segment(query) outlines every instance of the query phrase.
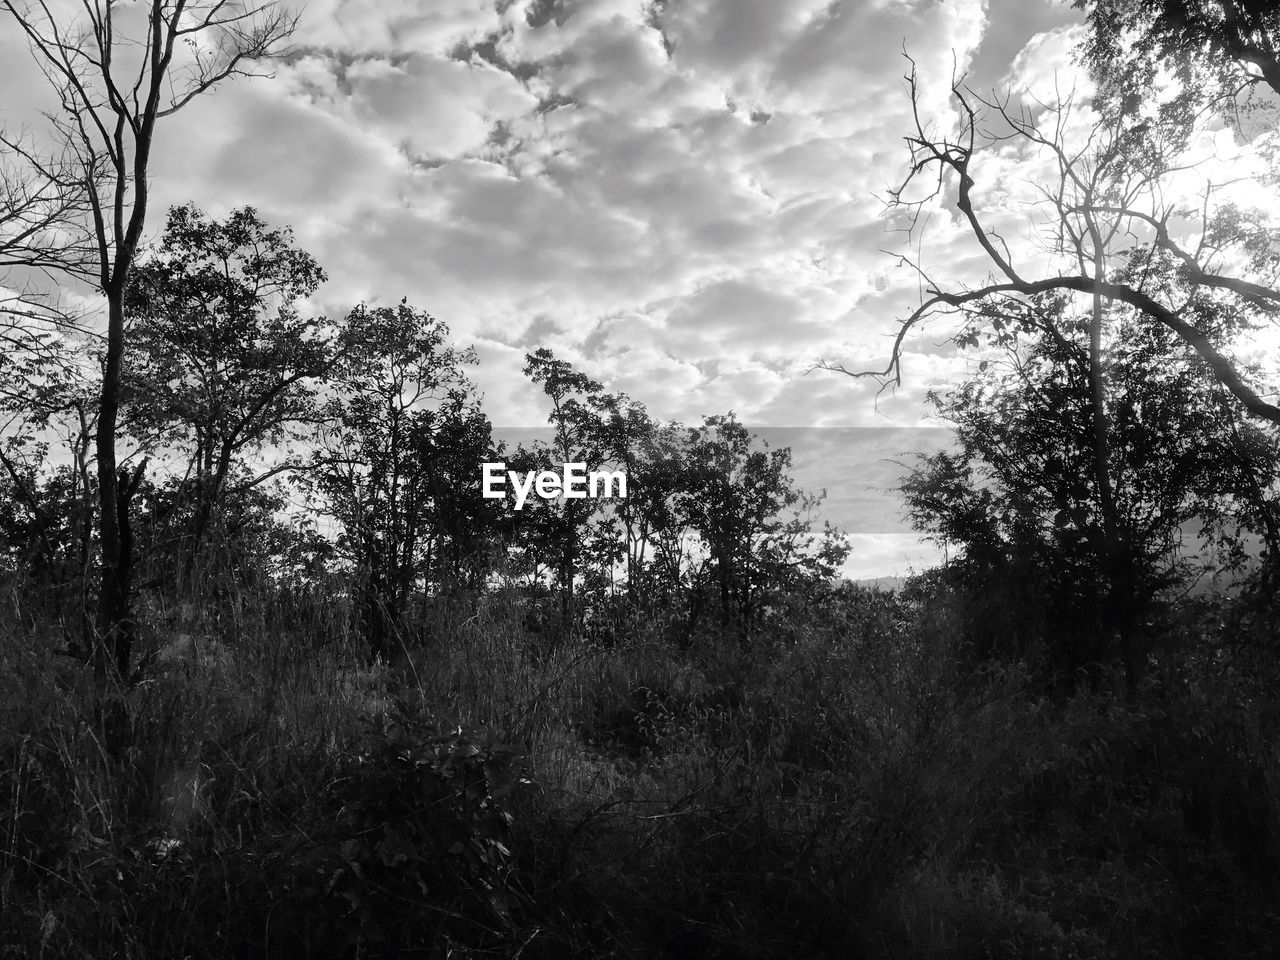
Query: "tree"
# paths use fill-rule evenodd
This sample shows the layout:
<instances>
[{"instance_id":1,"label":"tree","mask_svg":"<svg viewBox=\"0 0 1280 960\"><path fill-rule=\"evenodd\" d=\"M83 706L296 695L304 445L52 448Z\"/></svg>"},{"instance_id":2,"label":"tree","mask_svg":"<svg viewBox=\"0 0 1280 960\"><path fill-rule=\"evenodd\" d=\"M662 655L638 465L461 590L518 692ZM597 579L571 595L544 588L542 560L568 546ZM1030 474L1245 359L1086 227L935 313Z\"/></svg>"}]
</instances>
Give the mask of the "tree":
<instances>
[{"instance_id":1,"label":"tree","mask_svg":"<svg viewBox=\"0 0 1280 960\"><path fill-rule=\"evenodd\" d=\"M190 205L172 208L156 251L132 271L125 307L134 354L123 389L129 430L154 445L185 447L186 476L191 479L194 506L187 535L185 568L188 575L224 496L228 478L246 452L287 443L296 427L315 420L314 381L324 376L336 360L336 349L324 332L322 319L303 317L297 303L314 294L326 276L311 256L293 245L289 229L269 229L252 208L237 209L219 224ZM280 463L245 475L235 486L238 494L298 465L287 457Z\"/></svg>"},{"instance_id":2,"label":"tree","mask_svg":"<svg viewBox=\"0 0 1280 960\"><path fill-rule=\"evenodd\" d=\"M269 593L284 585L300 585L304 573L315 572L315 559L327 552L328 544L313 531L309 518L287 515L289 489L279 482L236 484L243 492L221 505L217 540L206 546L217 564L218 575L190 585L188 597L202 604L216 600L235 602L236 598L263 590ZM136 493L133 525L141 553L164 561L174 515L189 518L193 507L189 487L181 475L170 474L157 483L147 478Z\"/></svg>"},{"instance_id":3,"label":"tree","mask_svg":"<svg viewBox=\"0 0 1280 960\"><path fill-rule=\"evenodd\" d=\"M1108 371L1110 503L1105 506L1093 463L1096 439L1091 354L1092 312L1074 312L1067 297L1043 297L1030 306L1012 305L984 340L1004 358L983 361L976 376L945 396L931 392L931 403L955 428L959 450L924 457L902 487L913 526L961 552L952 574L985 601L971 621L971 635L982 654L1026 655L1033 643L1048 642L1051 666L1068 671L1121 654L1132 687L1141 675L1142 653L1136 646L1139 629L1172 587L1182 588L1203 569L1239 563L1245 534L1258 534L1271 555L1279 548L1280 501L1275 488L1280 439L1275 430L1249 422L1198 356L1163 328L1146 324L1132 308L1113 306L1107 318L1111 333L1102 359ZM1200 557L1181 551L1190 527L1208 542Z\"/></svg>"},{"instance_id":4,"label":"tree","mask_svg":"<svg viewBox=\"0 0 1280 960\"><path fill-rule=\"evenodd\" d=\"M910 172L891 196L891 204L907 214L914 231L924 208L948 194L991 266L994 277L977 286L951 289L920 271L926 285L922 302L901 324L886 368L855 373L840 365L823 365L851 376L878 376L886 386L900 382L902 349L907 333L936 313L959 314L973 323L994 325L1012 303L1027 306L1043 295L1086 296L1091 300L1089 383L1093 455L1090 460L1107 549L1100 559L1109 604L1131 595L1132 550L1115 504L1117 495L1109 457L1113 448L1109 388L1112 372L1101 363L1107 312L1120 305L1172 336L1166 343L1190 347L1242 409L1267 422L1280 424L1280 407L1270 400L1258 371L1238 361L1233 351L1241 336L1280 312L1278 235L1262 214L1215 201L1219 185L1208 181L1197 204L1190 204L1176 181L1195 170L1183 161L1181 150L1190 140L1184 115L1153 112L1141 97L1122 97L1109 109L1077 119L1081 109L1071 98L1014 107L1007 98L983 99L956 82L951 85L959 126L954 134L939 134L920 114L915 64L908 79L914 117ZM977 190L980 159L1012 144L1024 149L1026 163L1042 159L1054 172L1036 185L1042 200L1037 227L1050 240L1044 249L1014 252L998 230L1000 206L981 207ZM1138 674L1135 651L1125 654L1130 681ZM1112 623L1122 630L1128 619L1119 616ZM924 180L923 196L910 192Z\"/></svg>"},{"instance_id":5,"label":"tree","mask_svg":"<svg viewBox=\"0 0 1280 960\"><path fill-rule=\"evenodd\" d=\"M704 418L703 426L689 430L682 490L677 498L678 508L703 545L716 589L722 629L736 633L744 642L749 640L771 595L800 589L808 582L832 578L849 553L842 534L828 525L820 538L812 532L812 516L823 497L807 495L797 489L790 474L791 450L762 448L756 438L731 414ZM702 585L695 583L691 624L696 620Z\"/></svg>"},{"instance_id":6,"label":"tree","mask_svg":"<svg viewBox=\"0 0 1280 960\"><path fill-rule=\"evenodd\" d=\"M0 476L0 556L5 575L22 573L26 595L33 607L57 610L65 607L65 591L79 572L77 561L78 546L76 477L72 468L64 466L46 474L41 470L45 465L38 452L37 456L21 460L7 454L4 458L4 472Z\"/></svg>"},{"instance_id":7,"label":"tree","mask_svg":"<svg viewBox=\"0 0 1280 960\"><path fill-rule=\"evenodd\" d=\"M555 430L551 448L531 451L533 462L541 461L535 469L546 469L573 462L587 463L589 469L596 469L602 460L601 439L602 424L600 410L603 388L600 383L575 370L569 362L557 358L547 347L526 355L525 375L541 387L553 406L547 420ZM556 576L561 598L561 621L566 629L573 630L577 620L574 601L574 585L580 557L582 529L594 507L588 500L561 498L558 506L540 514L546 534L555 545Z\"/></svg>"},{"instance_id":8,"label":"tree","mask_svg":"<svg viewBox=\"0 0 1280 960\"><path fill-rule=\"evenodd\" d=\"M451 391L439 407L425 411L415 424L411 441L417 456L416 467L422 478L421 494L426 508L426 530L424 580L447 596L458 589L481 589L497 555L501 506L476 495L477 465L495 459L491 423L468 386Z\"/></svg>"},{"instance_id":9,"label":"tree","mask_svg":"<svg viewBox=\"0 0 1280 960\"><path fill-rule=\"evenodd\" d=\"M1280 10L1266 0L1075 0L1074 7L1086 9L1091 30L1082 50L1086 62L1101 81L1104 99L1112 109L1133 96L1150 98L1162 68L1175 78L1176 94L1162 105L1164 118L1184 123L1194 116L1197 101L1211 100L1222 106L1233 106L1242 92L1263 84L1280 94Z\"/></svg>"},{"instance_id":10,"label":"tree","mask_svg":"<svg viewBox=\"0 0 1280 960\"><path fill-rule=\"evenodd\" d=\"M47 324L64 325L68 319L50 307L49 299L31 284L32 275L55 270L83 276L91 275L95 259L84 227L88 204L84 173L71 156L41 156L27 141L0 132L0 272L0 278L9 288L0 299L0 312L5 318L0 335L7 352L28 347L33 339L32 323L39 329Z\"/></svg>"},{"instance_id":11,"label":"tree","mask_svg":"<svg viewBox=\"0 0 1280 960\"><path fill-rule=\"evenodd\" d=\"M635 559L628 561L628 586L640 602L648 601L652 606L670 605L684 587L688 571L690 539L689 518L680 511L678 500L686 478L689 434L680 423L655 423L651 430L642 433L632 457L634 476L626 503L630 527L635 540Z\"/></svg>"},{"instance_id":12,"label":"tree","mask_svg":"<svg viewBox=\"0 0 1280 960\"><path fill-rule=\"evenodd\" d=\"M688 432L680 423L655 421L642 404L622 394L602 394L599 399L601 455L607 463L623 471L628 478L628 497L601 506L617 521L618 554L623 561L628 603L634 615L642 608L653 610L676 603L685 583L688 564L689 533L688 520L677 509L677 499L687 479Z\"/></svg>"},{"instance_id":13,"label":"tree","mask_svg":"<svg viewBox=\"0 0 1280 960\"><path fill-rule=\"evenodd\" d=\"M474 351L449 347L447 325L401 301L396 307L356 307L348 317L343 333L342 357L333 369L334 396L329 400L314 462L315 481L344 530L341 545L355 568L360 623L375 656L388 653L412 592L424 570L424 551L429 545L433 515L433 468L447 462L456 471L458 458L445 456L439 445L446 436L464 438L470 448L485 431L461 366L475 363Z\"/></svg>"},{"instance_id":14,"label":"tree","mask_svg":"<svg viewBox=\"0 0 1280 960\"><path fill-rule=\"evenodd\" d=\"M599 404L599 436L602 456L628 476L629 492L645 487L648 478L639 476L645 464L644 452L657 427L642 404L624 395L603 395ZM647 532L644 513L636 507L644 501L629 496L618 501L614 508L619 528L615 535L621 538L620 549L616 551L625 565L625 576L629 601L634 604L637 598Z\"/></svg>"},{"instance_id":15,"label":"tree","mask_svg":"<svg viewBox=\"0 0 1280 960\"><path fill-rule=\"evenodd\" d=\"M508 466L517 471L557 469L564 463L585 463L588 470L617 470L627 477L627 497L603 500L563 498L556 502L528 501L518 517L513 517L515 539L520 543L535 582L542 562L554 571L561 604L561 623L570 629L578 629L587 619L608 620L611 631L624 614L624 606L615 595L620 575L626 586L626 615L634 615L650 581L650 557L672 540L659 541L663 532L675 532L668 522L679 473L680 428L654 422L642 404L621 393L607 393L599 382L575 370L545 347L526 355L525 374L542 386L552 405L548 419L554 430L552 443L516 449ZM669 587L678 589L681 579L677 575Z\"/></svg>"},{"instance_id":16,"label":"tree","mask_svg":"<svg viewBox=\"0 0 1280 960\"><path fill-rule=\"evenodd\" d=\"M74 318L34 285L32 278L54 270L83 275L92 270L93 261L83 218L87 210L87 194L77 166L66 157L40 157L28 143L0 132L0 414L5 420L0 426L0 464L13 485L13 494L30 510L40 514L33 487L18 476L39 468L47 450L35 437L73 408L85 414L76 385L82 378L68 338L82 331ZM78 465L83 463L80 432L73 447ZM89 425L82 415L79 426Z\"/></svg>"},{"instance_id":17,"label":"tree","mask_svg":"<svg viewBox=\"0 0 1280 960\"><path fill-rule=\"evenodd\" d=\"M1189 207L1166 182L1177 167L1173 144L1163 143L1129 111L1102 118L1076 146L1068 136L1073 105L1069 99L1037 109L1011 109L1007 101L982 99L956 82L951 88L960 123L956 135L936 135L919 113L915 67L908 78L916 129L908 139L912 166L906 179L891 195L891 203L913 218L954 182L954 204L997 275L993 281L969 289L949 290L926 275L924 301L900 323L888 364L883 369L853 372L840 364L822 363L823 367L853 376L876 376L887 385L900 383L902 347L909 332L934 314L981 311L983 302L1002 297L1028 298L1056 291L1127 304L1151 322L1164 327L1200 355L1213 374L1247 411L1264 420L1280 424L1280 409L1234 360L1228 345L1189 319L1191 312L1227 314L1249 324L1275 315L1280 306L1280 291L1274 283L1280 260L1273 244L1274 232L1260 220L1232 206L1213 204L1215 184L1207 184L1199 208ZM1055 180L1041 185L1059 270L1033 280L975 202L979 158L1013 140L1048 158L1058 172ZM1160 269L1158 285L1149 284L1140 271L1119 280L1106 261L1113 252L1095 230L1105 223L1113 240L1125 245L1129 259L1174 266L1174 273ZM924 197L909 196L912 185L924 178L928 184ZM1238 276L1227 273L1224 264L1243 263L1246 272ZM983 111L1000 122L985 134Z\"/></svg>"},{"instance_id":18,"label":"tree","mask_svg":"<svg viewBox=\"0 0 1280 960\"><path fill-rule=\"evenodd\" d=\"M158 124L228 77L252 75L250 64L277 55L298 21L275 2L247 3L225 0L156 0L144 4L84 3L79 23L61 22L47 1L0 0L0 5L26 37L34 57L60 100L60 110L47 117L85 192L92 249L97 261L95 282L106 300L107 330L95 439L98 484L101 569L98 640L95 644L95 674L104 677L112 660L119 675L128 675L132 641L129 499L142 473L117 474L116 437L126 345L124 301L149 208L149 166Z\"/></svg>"}]
</instances>

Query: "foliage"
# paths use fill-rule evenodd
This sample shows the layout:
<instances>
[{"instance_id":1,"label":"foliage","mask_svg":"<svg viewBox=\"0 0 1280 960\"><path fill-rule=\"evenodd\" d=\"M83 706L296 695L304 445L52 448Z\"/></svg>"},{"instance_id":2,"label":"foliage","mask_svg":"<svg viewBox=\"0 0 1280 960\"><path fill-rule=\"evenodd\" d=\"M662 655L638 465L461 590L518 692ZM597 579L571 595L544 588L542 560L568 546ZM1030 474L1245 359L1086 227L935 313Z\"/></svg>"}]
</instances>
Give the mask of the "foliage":
<instances>
[{"instance_id":1,"label":"foliage","mask_svg":"<svg viewBox=\"0 0 1280 960\"><path fill-rule=\"evenodd\" d=\"M99 508L97 512L100 580L97 629L91 640L96 675L104 682L112 665L117 677L129 675L134 633L130 498L144 467L127 472L117 458L117 437L127 342L124 304L148 217L150 161L159 123L227 79L252 74L251 64L279 56L298 19L272 1L228 7L224 0L197 0L175 4L153 0L143 18L130 18L117 3L84 7L79 23L70 29L48 4L3 0L0 10L22 36L59 105L45 115L52 144L41 152L23 149L12 137L0 138L8 160L17 158L20 169L16 178L5 177L5 189L18 185L18 195L4 197L6 234L17 228L18 245L3 244L20 264L41 271L57 270L67 279L90 279L106 300L106 331L101 380L92 418L82 415L82 423L93 420ZM43 243L27 232L33 229L43 236L71 235L65 251L59 242ZM44 182L52 184L52 220L41 214L50 208ZM181 51L202 51L189 59ZM28 194L31 173L37 186Z\"/></svg>"},{"instance_id":2,"label":"foliage","mask_svg":"<svg viewBox=\"0 0 1280 960\"><path fill-rule=\"evenodd\" d=\"M519 470L553 469L556 465L574 462L587 464L590 471L603 465L601 408L606 402L602 396L602 385L574 368L546 347L526 355L525 375L535 384L541 386L552 407L547 419L553 430L551 446L517 450L514 459ZM579 618L574 602L575 586L583 550L583 528L594 508L586 499L561 498L555 506L547 502L528 504L529 513L518 526L533 553L541 555L554 571L561 603L560 620L567 629L573 630ZM607 567L612 559L607 553L602 557Z\"/></svg>"},{"instance_id":3,"label":"foliage","mask_svg":"<svg viewBox=\"0 0 1280 960\"><path fill-rule=\"evenodd\" d=\"M530 578L536 582L542 566L552 571L560 602L560 620L571 632L589 625L596 634L614 636L665 609L670 631L686 643L709 618L702 616L710 604L718 611L719 633L746 641L761 624L768 606L783 596L834 577L849 552L841 533L829 527L816 534L813 515L823 499L798 490L790 473L790 450L767 451L733 415L707 417L697 429L653 420L642 403L608 391L545 348L527 356L526 374L543 387L552 404L553 443L519 448L507 459L510 470L554 469L563 462L585 462L588 469L620 470L628 477L628 497L616 501L562 500L552 502L529 499L520 513L511 515L511 543Z\"/></svg>"},{"instance_id":4,"label":"foliage","mask_svg":"<svg viewBox=\"0 0 1280 960\"><path fill-rule=\"evenodd\" d=\"M997 316L987 342L998 358L983 361L976 376L950 394L929 396L941 416L955 424L958 449L924 458L902 487L913 526L961 552L952 574L985 600L973 615L980 652L1024 655L1037 640L1049 643L1051 660L1068 670L1111 656L1104 633L1123 615L1131 627L1152 617L1174 588L1184 588L1203 572L1242 565L1247 534L1261 535L1268 551L1276 550L1277 506L1273 490L1280 445L1274 432L1245 421L1199 359L1160 329L1137 322L1129 310L1110 314L1105 351L1111 492L1124 550L1124 569L1109 568L1100 497L1092 467L1095 438L1088 366L1089 318L1073 315L1063 299L1043 299L1030 310ZM1183 541L1192 532L1207 543L1198 553Z\"/></svg>"},{"instance_id":5,"label":"foliage","mask_svg":"<svg viewBox=\"0 0 1280 960\"><path fill-rule=\"evenodd\" d=\"M480 411L462 367L475 362L474 352L448 346L448 326L402 301L394 307L356 307L348 317L342 334L343 354L333 372L334 390L325 407L325 419L312 465L315 486L324 497L328 511L343 526L339 547L355 569L363 628L374 653L387 653L414 589L428 570L438 577L457 579L469 568L473 579L479 573L463 555L478 556L484 535L485 503L468 503L466 475L486 459L491 440L488 420Z\"/></svg>"},{"instance_id":6,"label":"foliage","mask_svg":"<svg viewBox=\"0 0 1280 960\"><path fill-rule=\"evenodd\" d=\"M1195 108L1209 98L1231 113L1237 111L1239 94L1263 83L1280 93L1280 62L1275 41L1280 34L1280 16L1272 4L1255 0L1075 0L1074 6L1086 9L1091 33L1082 48L1083 59L1100 78L1106 106L1114 108L1125 101L1152 100L1150 93L1159 88L1159 70L1167 71L1174 80L1175 92L1160 105L1161 119L1185 125L1193 117Z\"/></svg>"},{"instance_id":7,"label":"foliage","mask_svg":"<svg viewBox=\"0 0 1280 960\"><path fill-rule=\"evenodd\" d=\"M172 208L156 250L132 272L125 304L134 351L123 390L129 431L147 448L178 447L186 461L185 470L195 497L188 528L188 569L206 536L233 470L239 468L241 492L290 466L247 469L246 454L261 454L268 445L281 457L282 447L301 424L315 420L314 385L335 362L333 348L318 319L303 316L298 305L316 292L326 276L311 256L293 246L289 229L269 229L251 207L231 212L224 222L214 222L191 205Z\"/></svg>"},{"instance_id":8,"label":"foliage","mask_svg":"<svg viewBox=\"0 0 1280 960\"><path fill-rule=\"evenodd\" d=\"M727 629L747 639L756 628L766 605L786 595L801 591L805 583L826 581L835 575L849 552L841 534L828 526L821 539L811 531L811 515L822 499L798 491L789 473L791 458L790 449L763 450L733 415L705 418L702 427L690 429L684 476L677 502L690 530L698 535L707 557L707 577L717 596L721 620ZM695 603L701 586L695 585Z\"/></svg>"},{"instance_id":9,"label":"foliage","mask_svg":"<svg viewBox=\"0 0 1280 960\"><path fill-rule=\"evenodd\" d=\"M379 953L438 942L446 929L452 937L473 939L482 947L486 933L499 940L511 932L517 896L510 883L509 831L512 818L502 802L518 781L513 764L523 751L518 747L491 745L458 728L451 730L402 712L393 718L373 717L349 763L341 768L327 801L337 814L333 832L337 855L317 867L325 896L333 905L332 931L346 950L363 950Z\"/></svg>"},{"instance_id":10,"label":"foliage","mask_svg":"<svg viewBox=\"0 0 1280 960\"><path fill-rule=\"evenodd\" d=\"M773 629L749 649L625 643L534 656L525 644L518 597L493 600L411 665L356 668L333 597L290 598L264 584L235 587L201 622L236 655L204 671L162 675L121 695L117 708L96 713L91 685L76 682L78 667L45 657L30 626L7 622L0 638L0 850L0 934L22 954L158 957L455 955L549 957L708 955L903 958L938 956L1152 957L1269 956L1280 922L1273 905L1280 857L1272 656L1244 660L1223 608L1182 606L1151 683L1129 704L1106 690L1048 697L1019 667L967 663L946 611L950 591L925 579L900 596L845 585L818 589L773 615ZM174 766L192 780L187 799L170 788Z\"/></svg>"}]
</instances>

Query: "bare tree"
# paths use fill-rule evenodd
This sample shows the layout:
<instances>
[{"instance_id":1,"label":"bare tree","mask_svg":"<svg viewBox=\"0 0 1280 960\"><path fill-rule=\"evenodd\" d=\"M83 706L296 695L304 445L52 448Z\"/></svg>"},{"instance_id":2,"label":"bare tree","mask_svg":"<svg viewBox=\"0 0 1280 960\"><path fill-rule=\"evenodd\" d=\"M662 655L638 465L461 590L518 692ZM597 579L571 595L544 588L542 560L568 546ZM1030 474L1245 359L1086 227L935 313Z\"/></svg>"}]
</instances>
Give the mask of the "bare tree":
<instances>
[{"instance_id":1,"label":"bare tree","mask_svg":"<svg viewBox=\"0 0 1280 960\"><path fill-rule=\"evenodd\" d=\"M8 272L13 269L73 271L86 274L92 265L83 216L87 209L88 196L84 188L85 174L72 155L42 156L21 136L9 136L0 130L0 270Z\"/></svg>"},{"instance_id":2,"label":"bare tree","mask_svg":"<svg viewBox=\"0 0 1280 960\"><path fill-rule=\"evenodd\" d=\"M84 215L88 209L83 172L69 155L41 156L23 136L9 136L0 130L0 384L0 403L5 403L38 387L39 374L66 368L60 333L78 330L77 318L64 309L41 281L53 271L86 276L93 264Z\"/></svg>"},{"instance_id":3,"label":"bare tree","mask_svg":"<svg viewBox=\"0 0 1280 960\"><path fill-rule=\"evenodd\" d=\"M920 115L915 64L908 78L916 130L906 138L912 154L909 176L890 196L890 206L907 211L915 231L922 206L954 186L954 205L993 267L990 282L973 288L947 289L926 275L922 303L900 323L887 365L881 369L855 371L826 360L819 366L855 377L877 377L886 386L900 384L903 345L913 329L940 312L978 315L992 298L1027 298L1056 290L1126 303L1191 346L1233 396L1254 416L1280 425L1280 410L1230 355L1226 333L1205 319L1224 315L1266 318L1280 312L1280 259L1273 231L1235 207L1213 201L1222 184L1206 183L1199 208L1164 198L1169 176L1178 169L1155 129L1140 120L1127 127L1123 116L1097 128L1081 149L1067 145L1063 121L1070 108L1068 100L1032 109L1011 109L1007 101L982 99L956 81L951 88L960 123L954 136L936 134ZM1058 248L1058 271L1034 278L975 204L977 165L983 155L1012 140L1050 154L1058 166L1057 182L1041 186ZM1112 242L1128 262L1169 263L1176 267L1174 283L1166 270L1151 270L1154 282L1116 279L1099 260ZM909 190L921 179L927 179L927 196L911 200ZM1228 264L1244 264L1241 276L1226 271ZM1236 310L1213 309L1226 303Z\"/></svg>"},{"instance_id":4,"label":"bare tree","mask_svg":"<svg viewBox=\"0 0 1280 960\"><path fill-rule=\"evenodd\" d=\"M0 133L0 465L14 495L40 522L40 538L47 557L53 553L45 534L53 520L44 515L35 490L25 477L44 463L46 448L41 439L80 400L73 385L83 381L70 337L89 334L80 323L83 318L66 309L55 292L43 281L55 273L88 277L94 262L87 226L88 196L84 186L88 178L69 152L42 156L25 136ZM78 467L85 465L87 422L80 408L80 434L72 439L71 450ZM75 477L88 480L82 469ZM87 528L81 542L88 544Z\"/></svg>"},{"instance_id":5,"label":"bare tree","mask_svg":"<svg viewBox=\"0 0 1280 960\"><path fill-rule=\"evenodd\" d=\"M153 0L139 5L111 0L80 0L74 19L59 18L49 0L0 0L0 7L25 35L35 60L60 100L60 108L46 115L61 146L73 160L86 196L90 242L96 259L94 281L107 300L106 344L95 439L98 485L101 580L94 662L97 675L104 676L112 659L121 675L128 673L132 645L130 499L141 479L143 467L118 473L116 438L125 348L124 294L147 219L149 200L148 171L158 124L228 77L256 75L253 64L283 54L283 44L296 28L297 17L277 3L225 0ZM38 158L28 151L30 167L39 170Z\"/></svg>"}]
</instances>

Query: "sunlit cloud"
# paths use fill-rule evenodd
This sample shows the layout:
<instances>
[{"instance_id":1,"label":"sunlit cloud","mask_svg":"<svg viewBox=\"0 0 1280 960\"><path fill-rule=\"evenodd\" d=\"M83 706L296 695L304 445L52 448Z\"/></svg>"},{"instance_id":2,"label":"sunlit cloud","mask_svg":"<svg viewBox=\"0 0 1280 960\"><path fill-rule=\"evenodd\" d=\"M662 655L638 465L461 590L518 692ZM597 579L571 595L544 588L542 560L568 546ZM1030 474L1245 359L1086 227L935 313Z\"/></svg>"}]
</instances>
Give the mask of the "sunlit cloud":
<instances>
[{"instance_id":1,"label":"sunlit cloud","mask_svg":"<svg viewBox=\"0 0 1280 960\"><path fill-rule=\"evenodd\" d=\"M158 230L164 205L192 201L215 215L251 203L272 223L288 224L329 273L316 307L336 316L358 302L409 301L448 322L457 340L476 344L482 363L473 373L494 423L536 424L546 417L542 399L521 375L525 351L545 345L662 416L688 423L732 409L749 427L915 427L927 414L922 395L933 382L953 382L966 368L939 325L908 341L904 384L896 390L812 369L824 357L858 370L884 366L898 321L918 303L920 277L894 255L907 252L941 275L958 268L980 278L984 265L954 215L939 204L924 247L909 247L900 218L886 215L885 194L905 176L904 136L912 124L903 78L907 52L919 67L923 113L943 116L953 74L1023 83L1070 66L1063 5L1015 0L926 3L897 0L696 0L662 5L630 0L307 0L294 53L272 79L230 83L163 124L156 144L153 224ZM14 67L12 38L0 38L0 80L27 99L38 95L40 79ZM897 515L894 497L882 492L882 515Z\"/></svg>"}]
</instances>

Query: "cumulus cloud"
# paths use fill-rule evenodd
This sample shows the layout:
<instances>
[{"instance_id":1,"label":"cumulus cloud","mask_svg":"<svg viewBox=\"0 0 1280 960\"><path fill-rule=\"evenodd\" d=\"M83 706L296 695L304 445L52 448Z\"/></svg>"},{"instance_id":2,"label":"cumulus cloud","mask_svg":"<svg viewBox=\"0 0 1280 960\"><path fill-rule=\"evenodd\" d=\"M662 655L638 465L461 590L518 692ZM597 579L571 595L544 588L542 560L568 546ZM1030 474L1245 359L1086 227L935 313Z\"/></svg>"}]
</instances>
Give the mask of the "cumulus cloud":
<instances>
[{"instance_id":1,"label":"cumulus cloud","mask_svg":"<svg viewBox=\"0 0 1280 960\"><path fill-rule=\"evenodd\" d=\"M483 149L495 126L523 116L538 105L536 99L512 75L488 65L415 55L400 63L385 59L369 59L356 62L344 72L351 89L351 112L401 145L414 156L434 160L454 159Z\"/></svg>"},{"instance_id":2,"label":"cumulus cloud","mask_svg":"<svg viewBox=\"0 0 1280 960\"><path fill-rule=\"evenodd\" d=\"M305 10L298 39L304 44L334 51L396 53L408 51L428 55L444 55L460 42L483 36L498 26L501 18L491 0L433 0L429 4L417 0L308 0Z\"/></svg>"},{"instance_id":3,"label":"cumulus cloud","mask_svg":"<svg viewBox=\"0 0 1280 960\"><path fill-rule=\"evenodd\" d=\"M1045 102L1052 102L1071 93L1073 89L1081 95L1088 95L1092 88L1087 76L1078 69L1075 63L1075 48L1084 37L1084 26L1076 23L1037 33L1028 40L1014 59L1000 86L1016 96L1033 98Z\"/></svg>"},{"instance_id":4,"label":"cumulus cloud","mask_svg":"<svg viewBox=\"0 0 1280 960\"><path fill-rule=\"evenodd\" d=\"M154 168L156 207L191 200L215 214L249 202L271 220L289 224L331 275L320 302L334 313L360 301L393 302L403 297L449 322L457 340L476 343L484 363L475 372L494 422L526 424L542 421L541 399L520 374L525 350L547 344L609 384L647 403L656 415L688 421L733 408L751 426L878 426L919 423L927 377L955 375L954 353L927 338L908 344L914 380L894 395L877 394L877 383L806 371L822 356L869 368L884 364L896 323L916 303L918 278L882 251L904 249L898 223L884 216L883 196L903 177L910 117L902 79L904 46L920 66L924 111L943 113L953 66L1023 83L1069 48L1060 6L1044 0L695 0L666 4L618 0L308 0L293 54L273 80L229 84L161 125ZM928 256L935 265L966 265L965 232L940 209ZM40 78L12 64L12 37L0 37L0 83L34 102Z\"/></svg>"}]
</instances>

